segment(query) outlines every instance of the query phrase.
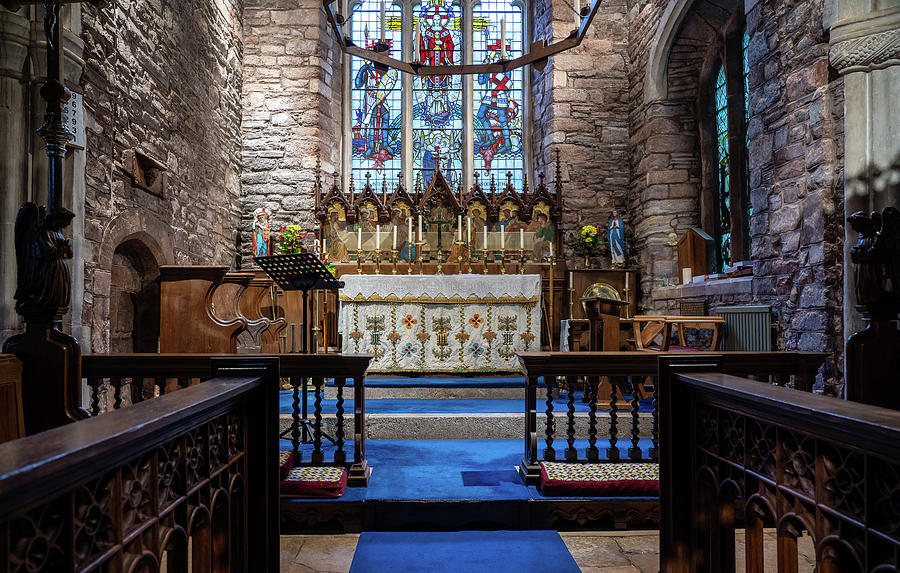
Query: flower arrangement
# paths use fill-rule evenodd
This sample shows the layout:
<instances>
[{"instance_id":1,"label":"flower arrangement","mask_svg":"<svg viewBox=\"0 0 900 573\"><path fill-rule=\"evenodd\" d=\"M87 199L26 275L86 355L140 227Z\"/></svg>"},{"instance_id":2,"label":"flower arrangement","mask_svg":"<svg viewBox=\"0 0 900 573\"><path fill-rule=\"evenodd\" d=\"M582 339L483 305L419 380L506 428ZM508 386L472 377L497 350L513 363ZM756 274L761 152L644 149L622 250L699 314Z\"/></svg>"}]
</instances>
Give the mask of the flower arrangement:
<instances>
[{"instance_id":1,"label":"flower arrangement","mask_svg":"<svg viewBox=\"0 0 900 573\"><path fill-rule=\"evenodd\" d=\"M599 235L598 227L591 225L584 225L577 234L571 233L568 238L567 243L577 254L587 257L592 257L600 254L600 247L607 243Z\"/></svg>"},{"instance_id":2,"label":"flower arrangement","mask_svg":"<svg viewBox=\"0 0 900 573\"><path fill-rule=\"evenodd\" d=\"M301 253L305 251L302 240L308 233L302 231L300 225L292 224L280 227L280 233L278 239L278 246L280 254L292 254Z\"/></svg>"}]
</instances>

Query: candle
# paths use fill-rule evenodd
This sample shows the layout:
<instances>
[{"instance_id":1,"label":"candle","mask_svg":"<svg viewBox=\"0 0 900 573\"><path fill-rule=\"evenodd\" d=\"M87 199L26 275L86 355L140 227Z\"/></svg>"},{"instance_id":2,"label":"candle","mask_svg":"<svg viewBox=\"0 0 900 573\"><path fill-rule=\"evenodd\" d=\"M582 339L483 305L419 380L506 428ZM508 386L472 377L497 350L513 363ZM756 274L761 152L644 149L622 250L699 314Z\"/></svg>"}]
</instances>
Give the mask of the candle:
<instances>
[{"instance_id":1,"label":"candle","mask_svg":"<svg viewBox=\"0 0 900 573\"><path fill-rule=\"evenodd\" d=\"M384 1L382 0L380 4L380 38L383 43L386 37L386 29L385 6Z\"/></svg>"},{"instance_id":2,"label":"candle","mask_svg":"<svg viewBox=\"0 0 900 573\"><path fill-rule=\"evenodd\" d=\"M483 250L486 251L488 247L488 240L487 225L483 226Z\"/></svg>"},{"instance_id":3,"label":"candle","mask_svg":"<svg viewBox=\"0 0 900 573\"><path fill-rule=\"evenodd\" d=\"M501 31L500 46L501 50L500 57L503 61L507 58L506 49L506 27L505 18L501 18L500 25Z\"/></svg>"},{"instance_id":4,"label":"candle","mask_svg":"<svg viewBox=\"0 0 900 573\"><path fill-rule=\"evenodd\" d=\"M418 241L421 242L423 241L423 226L422 217L420 214L418 217Z\"/></svg>"},{"instance_id":5,"label":"candle","mask_svg":"<svg viewBox=\"0 0 900 573\"><path fill-rule=\"evenodd\" d=\"M500 236L501 240L501 250L505 249L505 227L501 226L500 230L501 232Z\"/></svg>"},{"instance_id":6,"label":"candle","mask_svg":"<svg viewBox=\"0 0 900 573\"><path fill-rule=\"evenodd\" d=\"M392 250L397 250L397 229L396 224L393 228L393 237Z\"/></svg>"},{"instance_id":7,"label":"candle","mask_svg":"<svg viewBox=\"0 0 900 573\"><path fill-rule=\"evenodd\" d=\"M625 279L625 289L629 289L629 273L626 272Z\"/></svg>"},{"instance_id":8,"label":"candle","mask_svg":"<svg viewBox=\"0 0 900 573\"><path fill-rule=\"evenodd\" d=\"M407 241L411 242L414 240L413 231L413 219L410 215L410 217L408 217L408 232Z\"/></svg>"},{"instance_id":9,"label":"candle","mask_svg":"<svg viewBox=\"0 0 900 573\"><path fill-rule=\"evenodd\" d=\"M376 226L376 250L380 250L380 244L381 246L380 239L380 224Z\"/></svg>"},{"instance_id":10,"label":"candle","mask_svg":"<svg viewBox=\"0 0 900 573\"><path fill-rule=\"evenodd\" d=\"M524 250L524 229L520 228L519 231L520 231L519 236L520 242L519 240L520 246L520 250Z\"/></svg>"},{"instance_id":11,"label":"candle","mask_svg":"<svg viewBox=\"0 0 900 573\"><path fill-rule=\"evenodd\" d=\"M574 289L574 274L570 272L569 275L569 287L570 289Z\"/></svg>"},{"instance_id":12,"label":"candle","mask_svg":"<svg viewBox=\"0 0 900 573\"><path fill-rule=\"evenodd\" d=\"M554 254L554 247L552 242L550 242L549 245L549 255L551 259L553 258Z\"/></svg>"},{"instance_id":13,"label":"candle","mask_svg":"<svg viewBox=\"0 0 900 573\"><path fill-rule=\"evenodd\" d=\"M357 251L361 251L362 241L362 230L360 226L357 230Z\"/></svg>"},{"instance_id":14,"label":"candle","mask_svg":"<svg viewBox=\"0 0 900 573\"><path fill-rule=\"evenodd\" d=\"M467 244L471 244L472 240L471 218L472 217L467 217Z\"/></svg>"},{"instance_id":15,"label":"candle","mask_svg":"<svg viewBox=\"0 0 900 573\"><path fill-rule=\"evenodd\" d=\"M462 216L458 214L457 229L457 236L458 236L457 240L458 242L462 242Z\"/></svg>"}]
</instances>

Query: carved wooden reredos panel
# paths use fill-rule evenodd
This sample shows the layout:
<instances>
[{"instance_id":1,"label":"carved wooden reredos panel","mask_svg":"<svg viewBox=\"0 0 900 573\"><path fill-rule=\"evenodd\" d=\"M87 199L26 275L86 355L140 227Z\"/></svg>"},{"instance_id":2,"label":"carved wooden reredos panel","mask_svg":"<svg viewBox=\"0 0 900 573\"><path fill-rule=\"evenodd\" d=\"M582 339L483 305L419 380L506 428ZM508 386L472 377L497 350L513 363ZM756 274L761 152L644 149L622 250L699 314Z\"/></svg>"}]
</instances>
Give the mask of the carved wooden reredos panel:
<instances>
[{"instance_id":1,"label":"carved wooden reredos panel","mask_svg":"<svg viewBox=\"0 0 900 573\"><path fill-rule=\"evenodd\" d=\"M384 180L376 183L368 173L364 182L351 180L346 190L340 187L336 173L331 187L324 186L317 168L315 187L316 203L315 215L319 223L318 235L325 255L332 262L346 262L350 260L350 253L360 247L364 251L392 249L396 233L396 247L400 254L400 260L410 260L421 221L425 242L434 247L428 233L443 232L445 239L439 243L445 251L460 236L475 249L499 249L503 240L506 249L520 249L520 243L538 259L549 256L552 242L555 255L561 246L558 230L562 212L561 205L560 161L557 153L555 183L552 189L548 188L541 173L536 189L530 191L527 176L519 189L515 188L510 173L504 174L505 182L492 177L489 182L481 182L476 172L475 182L467 192L460 187L452 189L438 166L427 187L418 182L412 193L404 188L401 175L395 185ZM374 237L380 228L380 241Z\"/></svg>"}]
</instances>

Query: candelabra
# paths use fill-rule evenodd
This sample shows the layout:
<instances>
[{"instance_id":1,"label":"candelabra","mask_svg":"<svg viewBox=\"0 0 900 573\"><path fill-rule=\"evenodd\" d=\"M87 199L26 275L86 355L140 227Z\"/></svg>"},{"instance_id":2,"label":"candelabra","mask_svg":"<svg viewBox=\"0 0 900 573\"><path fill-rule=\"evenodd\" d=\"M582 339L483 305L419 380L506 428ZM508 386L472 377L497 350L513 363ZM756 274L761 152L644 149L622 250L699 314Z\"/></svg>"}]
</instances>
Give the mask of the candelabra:
<instances>
[{"instance_id":1,"label":"candelabra","mask_svg":"<svg viewBox=\"0 0 900 573\"><path fill-rule=\"evenodd\" d=\"M501 274L506 274L505 258L505 254L506 250L504 247L501 247L500 252L501 270Z\"/></svg>"},{"instance_id":2,"label":"candelabra","mask_svg":"<svg viewBox=\"0 0 900 573\"><path fill-rule=\"evenodd\" d=\"M377 247L375 251L375 273L373 273L377 275L380 274L381 251L380 247Z\"/></svg>"},{"instance_id":3,"label":"candelabra","mask_svg":"<svg viewBox=\"0 0 900 573\"><path fill-rule=\"evenodd\" d=\"M398 250L394 249L393 249L389 252L391 252L392 272L392 274L396 275L397 273L397 262Z\"/></svg>"},{"instance_id":4,"label":"candelabra","mask_svg":"<svg viewBox=\"0 0 900 573\"><path fill-rule=\"evenodd\" d=\"M364 252L360 249L359 248L356 252L357 270L357 274L362 274L361 265Z\"/></svg>"},{"instance_id":5,"label":"candelabra","mask_svg":"<svg viewBox=\"0 0 900 573\"><path fill-rule=\"evenodd\" d=\"M423 270L424 252L423 247L425 243L421 241L414 243L416 244L417 256L419 263L419 273L420 275L424 274Z\"/></svg>"},{"instance_id":6,"label":"candelabra","mask_svg":"<svg viewBox=\"0 0 900 573\"><path fill-rule=\"evenodd\" d=\"M520 275L525 273L526 253L526 252L524 248L523 248L521 249L520 250L520 266L519 271Z\"/></svg>"}]
</instances>

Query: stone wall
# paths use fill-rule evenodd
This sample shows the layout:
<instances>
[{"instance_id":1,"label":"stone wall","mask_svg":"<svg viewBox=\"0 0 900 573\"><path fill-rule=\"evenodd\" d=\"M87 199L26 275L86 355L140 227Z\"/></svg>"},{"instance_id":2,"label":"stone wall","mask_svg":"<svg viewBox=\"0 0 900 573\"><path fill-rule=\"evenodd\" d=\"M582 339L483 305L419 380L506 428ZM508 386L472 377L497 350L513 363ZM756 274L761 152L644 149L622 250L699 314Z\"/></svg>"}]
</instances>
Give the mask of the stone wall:
<instances>
[{"instance_id":1,"label":"stone wall","mask_svg":"<svg viewBox=\"0 0 900 573\"><path fill-rule=\"evenodd\" d=\"M265 206L272 217L271 229L297 222L306 230L314 227L314 172L317 155L321 156L322 172L330 174L339 169L341 158L341 109L342 95L341 52L327 23L321 3L311 0L288 2L281 0L249 0L245 8L245 77L243 91L242 155L244 164L242 180L242 222L241 226L243 265L251 265L251 220L254 209Z\"/></svg>"},{"instance_id":2,"label":"stone wall","mask_svg":"<svg viewBox=\"0 0 900 573\"><path fill-rule=\"evenodd\" d=\"M532 72L532 99L534 107L533 152L536 174L545 172L548 185L553 183L555 152L560 150L564 190L563 231L567 234L580 225L592 224L605 227L614 208L624 209L630 176L628 165L628 43L627 10L625 0L605 0L580 47L552 57L544 70ZM537 39L558 40L567 36L576 26L571 2L540 0L535 5L533 37ZM623 219L629 227L629 213L623 212ZM604 265L610 264L606 254L600 258ZM579 260L569 251L569 261Z\"/></svg>"},{"instance_id":3,"label":"stone wall","mask_svg":"<svg viewBox=\"0 0 900 573\"><path fill-rule=\"evenodd\" d=\"M154 255L157 264L232 264L239 217L242 59L242 0L189 0L134 2L119 0L100 10L87 4L82 11L85 67L81 82L84 94L87 135L87 164L85 176L85 284L83 321L91 327L90 348L97 353L109 349L110 286L113 254L122 240L139 239ZM126 152L135 149L159 162L166 168L163 186L153 194L135 183L126 170Z\"/></svg>"},{"instance_id":4,"label":"stone wall","mask_svg":"<svg viewBox=\"0 0 900 573\"><path fill-rule=\"evenodd\" d=\"M746 20L750 38L750 116L749 131L750 194L753 211L750 226L754 272L751 288L710 287L710 305L754 302L772 305L776 326L775 349L832 352L836 358L827 361L820 384L828 392L838 392L841 378L841 339L843 219L842 204L843 82L829 69L825 0L798 2L766 0L746 5ZM647 310L670 310L675 303L668 290L657 289L665 273L675 275L676 251L665 240L669 232L681 233L701 221L700 195L705 179L700 151L703 142L697 120L699 95L708 67L709 49L714 49L730 3L699 0L671 44L666 85L661 87L664 97L646 97L653 44L648 42L665 23L660 21L667 4L659 2L633 6L629 15L631 29L631 100L636 103L631 114L632 174L631 203L635 216L636 249L642 274L643 308Z\"/></svg>"}]
</instances>

